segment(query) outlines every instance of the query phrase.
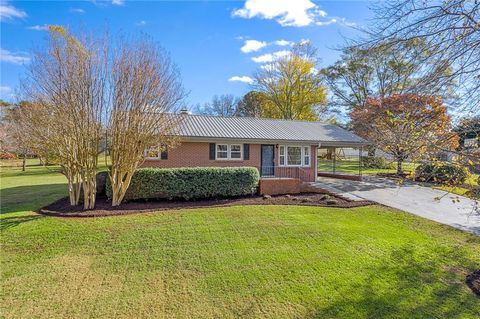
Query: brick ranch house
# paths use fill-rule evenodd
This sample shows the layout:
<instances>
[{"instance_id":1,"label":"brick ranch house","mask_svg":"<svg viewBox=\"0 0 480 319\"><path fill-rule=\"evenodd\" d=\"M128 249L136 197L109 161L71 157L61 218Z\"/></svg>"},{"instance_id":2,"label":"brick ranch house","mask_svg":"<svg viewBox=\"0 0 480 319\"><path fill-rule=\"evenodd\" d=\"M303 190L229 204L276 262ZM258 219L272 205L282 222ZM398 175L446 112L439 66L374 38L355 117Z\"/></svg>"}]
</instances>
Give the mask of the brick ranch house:
<instances>
[{"instance_id":1,"label":"brick ranch house","mask_svg":"<svg viewBox=\"0 0 480 319\"><path fill-rule=\"evenodd\" d=\"M225 117L179 114L180 119L174 133L180 143L174 148L165 150L155 149L146 150L143 167L177 168L182 167L237 167L241 166L256 167L260 174L260 192L268 194L299 192L302 184L306 182L314 182L317 178L317 149L322 148L347 147L360 148L369 143L356 135L335 125L319 122L266 119L242 117Z\"/></svg>"}]
</instances>

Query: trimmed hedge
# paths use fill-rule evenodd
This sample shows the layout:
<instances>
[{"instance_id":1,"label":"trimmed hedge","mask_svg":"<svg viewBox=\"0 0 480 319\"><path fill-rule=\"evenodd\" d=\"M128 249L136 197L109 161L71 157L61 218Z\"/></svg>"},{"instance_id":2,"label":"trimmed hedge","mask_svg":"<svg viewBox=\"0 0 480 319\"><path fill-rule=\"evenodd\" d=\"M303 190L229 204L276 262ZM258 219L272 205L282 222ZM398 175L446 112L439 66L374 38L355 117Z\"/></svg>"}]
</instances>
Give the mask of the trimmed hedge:
<instances>
[{"instance_id":1,"label":"trimmed hedge","mask_svg":"<svg viewBox=\"0 0 480 319\"><path fill-rule=\"evenodd\" d=\"M415 175L418 180L428 182L443 184L456 185L463 184L468 176L468 171L463 167L449 163L439 162L433 163L425 163L420 165L416 168Z\"/></svg>"},{"instance_id":2,"label":"trimmed hedge","mask_svg":"<svg viewBox=\"0 0 480 319\"><path fill-rule=\"evenodd\" d=\"M256 192L259 180L259 173L257 169L253 167L234 167L230 168L202 167L196 168L174 168L170 169L150 168L142 168L135 171L128 189L125 196L125 200L146 199L197 199L241 196L254 194ZM109 179L107 179L106 188L106 194L109 199L112 193Z\"/></svg>"},{"instance_id":3,"label":"trimmed hedge","mask_svg":"<svg viewBox=\"0 0 480 319\"><path fill-rule=\"evenodd\" d=\"M364 168L383 169L388 169L393 167L388 163L386 159L382 157L376 157L362 156L361 161L362 159L362 167Z\"/></svg>"}]
</instances>

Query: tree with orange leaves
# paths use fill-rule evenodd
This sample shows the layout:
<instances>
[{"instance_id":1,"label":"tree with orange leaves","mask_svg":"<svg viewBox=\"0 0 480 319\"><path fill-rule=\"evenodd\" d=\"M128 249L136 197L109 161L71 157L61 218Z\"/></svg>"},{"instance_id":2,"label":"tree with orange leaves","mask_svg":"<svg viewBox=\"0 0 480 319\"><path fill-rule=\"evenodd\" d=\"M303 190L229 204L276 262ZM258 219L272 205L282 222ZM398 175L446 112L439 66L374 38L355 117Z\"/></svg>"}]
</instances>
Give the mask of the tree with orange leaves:
<instances>
[{"instance_id":1,"label":"tree with orange leaves","mask_svg":"<svg viewBox=\"0 0 480 319\"><path fill-rule=\"evenodd\" d=\"M378 147L395 158L397 163L397 174L402 174L402 163L408 158L422 158L429 152L436 153L440 151L453 149L458 146L458 136L451 129L451 120L443 101L440 97L411 94L395 94L390 96L382 98L371 97L367 98L366 105L361 108L354 108L350 114L353 130L359 135L374 143Z\"/></svg>"}]
</instances>

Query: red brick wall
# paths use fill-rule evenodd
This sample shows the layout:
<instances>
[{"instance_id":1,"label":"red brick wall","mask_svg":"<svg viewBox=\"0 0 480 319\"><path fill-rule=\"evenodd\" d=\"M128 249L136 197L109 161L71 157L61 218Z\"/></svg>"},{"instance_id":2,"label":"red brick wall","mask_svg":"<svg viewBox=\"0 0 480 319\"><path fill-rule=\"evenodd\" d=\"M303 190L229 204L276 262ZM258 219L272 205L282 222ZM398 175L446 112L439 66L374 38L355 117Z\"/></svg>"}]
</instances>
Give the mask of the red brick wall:
<instances>
[{"instance_id":1,"label":"red brick wall","mask_svg":"<svg viewBox=\"0 0 480 319\"><path fill-rule=\"evenodd\" d=\"M266 178L260 180L259 185L259 193L262 195L266 194L270 195L289 194L296 194L300 193L301 189L302 181L298 179L286 179Z\"/></svg>"},{"instance_id":2,"label":"red brick wall","mask_svg":"<svg viewBox=\"0 0 480 319\"><path fill-rule=\"evenodd\" d=\"M227 167L244 166L257 167L258 170L260 166L260 144L250 144L249 148L249 160L209 160L209 143L193 142L184 142L174 148L168 150L168 160L146 160L141 167L160 167L167 168L190 167Z\"/></svg>"},{"instance_id":3,"label":"red brick wall","mask_svg":"<svg viewBox=\"0 0 480 319\"><path fill-rule=\"evenodd\" d=\"M249 160L209 160L209 143L203 142L183 142L175 148L168 149L168 160L146 160L141 167L161 167L165 168L186 167L225 167L246 166L255 167L260 170L261 144L250 144L250 152ZM310 167L302 167L303 175L310 181L315 181L315 172L316 154L317 148L311 145L311 163ZM282 167L277 167L277 174L282 174L282 176L299 177L295 175L296 168ZM275 166L278 166L279 160L279 150L275 147Z\"/></svg>"}]
</instances>

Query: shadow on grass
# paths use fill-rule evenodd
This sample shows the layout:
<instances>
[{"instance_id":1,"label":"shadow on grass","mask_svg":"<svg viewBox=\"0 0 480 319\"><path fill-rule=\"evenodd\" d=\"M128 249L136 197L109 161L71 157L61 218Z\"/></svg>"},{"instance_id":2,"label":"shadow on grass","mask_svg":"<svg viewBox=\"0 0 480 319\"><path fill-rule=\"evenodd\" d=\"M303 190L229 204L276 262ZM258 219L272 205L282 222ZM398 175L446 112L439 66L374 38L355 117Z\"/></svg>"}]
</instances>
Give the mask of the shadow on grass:
<instances>
[{"instance_id":1,"label":"shadow on grass","mask_svg":"<svg viewBox=\"0 0 480 319\"><path fill-rule=\"evenodd\" d=\"M16 186L18 187L5 188L0 190L0 210L1 214L24 211L33 211L46 205L67 195L67 189L66 184L38 184L40 185Z\"/></svg>"},{"instance_id":2,"label":"shadow on grass","mask_svg":"<svg viewBox=\"0 0 480 319\"><path fill-rule=\"evenodd\" d=\"M21 216L9 217L1 218L0 221L0 231L3 231L10 228L15 227L26 222L33 221L42 218L46 217L45 216L35 215L31 215L29 216Z\"/></svg>"},{"instance_id":3,"label":"shadow on grass","mask_svg":"<svg viewBox=\"0 0 480 319\"><path fill-rule=\"evenodd\" d=\"M354 290L355 299L348 296L312 314L306 318L343 318L351 316L353 312L357 318L480 318L480 299L471 292L465 283L465 274L475 268L476 262L465 256L460 249L448 248L440 248L431 252L431 254L419 253L415 246L407 244L393 251L388 259L376 268L368 270L368 274L362 284L350 287ZM345 275L352 276L356 275L351 273Z\"/></svg>"},{"instance_id":4,"label":"shadow on grass","mask_svg":"<svg viewBox=\"0 0 480 319\"><path fill-rule=\"evenodd\" d=\"M10 168L4 169L6 168L2 167L2 177L14 177L31 176L46 175L53 174L57 173L60 174L61 169L57 166L47 167L41 166L37 166L39 167L30 167L25 170L27 171L22 171L21 168Z\"/></svg>"}]
</instances>

